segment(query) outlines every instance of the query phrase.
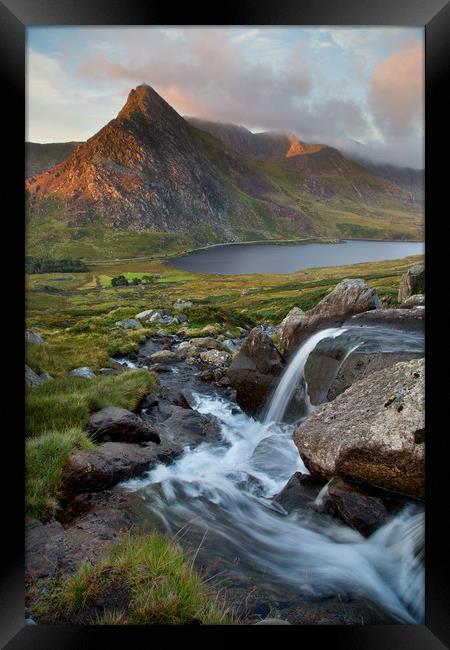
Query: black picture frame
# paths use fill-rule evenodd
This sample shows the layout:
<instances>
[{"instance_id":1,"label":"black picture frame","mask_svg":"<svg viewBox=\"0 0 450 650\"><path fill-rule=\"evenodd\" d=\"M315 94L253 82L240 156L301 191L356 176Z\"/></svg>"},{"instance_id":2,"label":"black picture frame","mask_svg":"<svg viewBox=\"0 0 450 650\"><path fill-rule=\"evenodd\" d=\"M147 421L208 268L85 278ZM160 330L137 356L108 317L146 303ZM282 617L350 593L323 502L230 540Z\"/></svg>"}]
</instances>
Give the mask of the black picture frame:
<instances>
[{"instance_id":1,"label":"black picture frame","mask_svg":"<svg viewBox=\"0 0 450 650\"><path fill-rule=\"evenodd\" d=\"M176 8L169 3L131 0L0 0L0 59L3 118L3 226L4 240L2 262L7 265L6 300L0 323L6 356L4 370L7 381L3 391L2 428L4 450L2 468L11 470L7 479L3 470L3 557L0 590L0 643L9 650L95 647L112 643L147 643L164 641L165 646L187 638L188 628L84 627L24 625L24 391L23 387L24 337L23 263L25 234L23 215L24 196L25 46L26 27L37 25L334 25L424 26L426 49L425 77L426 81L425 143L426 177L425 209L427 276L426 360L427 482L426 513L426 625L277 627L277 632L250 627L195 628L197 637L217 635L226 644L238 633L267 640L267 635L294 634L296 642L321 642L332 647L359 650L439 649L450 646L449 550L445 528L448 499L447 481L448 437L445 408L448 401L446 376L449 358L445 342L448 328L444 310L448 288L448 218L446 211L448 164L439 155L443 152L448 158L448 105L445 101L446 73L450 68L450 4L441 0L380 0L370 3L359 0L327 0L284 2L229 0L210 11L204 4L192 3ZM12 202L6 210L6 198Z\"/></svg>"}]
</instances>

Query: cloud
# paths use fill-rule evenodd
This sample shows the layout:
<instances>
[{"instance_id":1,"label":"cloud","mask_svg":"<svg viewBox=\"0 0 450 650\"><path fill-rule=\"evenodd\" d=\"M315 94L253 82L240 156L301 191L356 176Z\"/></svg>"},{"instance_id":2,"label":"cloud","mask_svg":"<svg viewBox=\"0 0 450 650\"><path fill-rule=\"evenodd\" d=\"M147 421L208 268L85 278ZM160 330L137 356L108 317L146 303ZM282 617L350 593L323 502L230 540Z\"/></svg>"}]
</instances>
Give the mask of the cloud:
<instances>
[{"instance_id":1,"label":"cloud","mask_svg":"<svg viewBox=\"0 0 450 650\"><path fill-rule=\"evenodd\" d=\"M59 50L53 37L51 52L39 52L30 47L28 51L28 138L36 141L81 140L91 136L118 113L132 87L144 82L152 86L181 114L240 124L252 130L290 130L306 141L323 142L334 145L343 140L359 140L378 151L384 145L396 143L398 158L410 164L420 164L419 157L411 162L411 151L421 151L421 66L423 59L423 48L417 37L419 33L399 29L253 28L153 28L138 27L134 28L80 28L60 35Z\"/></svg>"},{"instance_id":2,"label":"cloud","mask_svg":"<svg viewBox=\"0 0 450 650\"><path fill-rule=\"evenodd\" d=\"M424 76L424 68L423 47L415 45L408 45L403 49L377 64L373 72L369 93L368 103L380 130L385 134L391 136L404 136L413 131L421 130L423 126Z\"/></svg>"}]
</instances>

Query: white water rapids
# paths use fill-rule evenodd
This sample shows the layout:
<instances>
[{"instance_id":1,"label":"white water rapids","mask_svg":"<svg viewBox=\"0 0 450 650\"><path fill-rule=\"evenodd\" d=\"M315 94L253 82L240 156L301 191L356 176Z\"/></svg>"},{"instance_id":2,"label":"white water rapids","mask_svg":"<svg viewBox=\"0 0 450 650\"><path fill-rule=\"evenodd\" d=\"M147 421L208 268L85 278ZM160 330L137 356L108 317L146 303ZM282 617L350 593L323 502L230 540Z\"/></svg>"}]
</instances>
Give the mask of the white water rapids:
<instances>
[{"instance_id":1,"label":"white water rapids","mask_svg":"<svg viewBox=\"0 0 450 650\"><path fill-rule=\"evenodd\" d=\"M418 506L408 506L368 538L335 520L306 507L288 515L272 498L296 471L308 473L292 440L294 426L280 422L293 391L301 378L308 355L323 336L336 337L344 330L332 329L314 336L298 351L281 380L264 422L249 417L232 403L219 396L195 394L195 407L200 413L215 415L220 425L221 441L204 443L193 449L188 448L172 465L160 464L142 478L127 481L123 487L140 495L150 510L158 516L170 534L175 535L188 527L197 530L211 556L221 559L223 573L238 563L240 571L260 583L295 589L302 597L361 596L378 604L400 623L422 623L424 618L424 580L422 551L424 530L424 510Z\"/></svg>"}]
</instances>

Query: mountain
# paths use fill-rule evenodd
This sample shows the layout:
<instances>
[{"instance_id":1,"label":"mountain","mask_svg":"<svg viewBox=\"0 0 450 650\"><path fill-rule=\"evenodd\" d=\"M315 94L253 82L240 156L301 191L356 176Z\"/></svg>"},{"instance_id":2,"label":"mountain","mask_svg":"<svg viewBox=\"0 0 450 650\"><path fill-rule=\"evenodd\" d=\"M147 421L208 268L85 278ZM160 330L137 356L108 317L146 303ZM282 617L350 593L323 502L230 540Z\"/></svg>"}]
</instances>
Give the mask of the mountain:
<instances>
[{"instance_id":1,"label":"mountain","mask_svg":"<svg viewBox=\"0 0 450 650\"><path fill-rule=\"evenodd\" d=\"M363 159L357 159L360 164L373 174L385 179L396 184L410 193L412 200L416 203L422 205L424 201L425 189L425 179L424 170L412 168L404 167L374 162Z\"/></svg>"},{"instance_id":2,"label":"mountain","mask_svg":"<svg viewBox=\"0 0 450 650\"><path fill-rule=\"evenodd\" d=\"M83 144L66 143L68 156L49 169L26 178L29 254L45 253L60 257L75 250L80 257L125 256L227 241L291 238L306 236L332 236L380 238L417 238L421 237L422 213L411 195L397 184L374 174L337 150L325 145L304 143L290 133L252 133L243 127L223 125L182 117L148 85L143 84L131 91L119 115Z\"/></svg>"},{"instance_id":3,"label":"mountain","mask_svg":"<svg viewBox=\"0 0 450 650\"><path fill-rule=\"evenodd\" d=\"M40 144L39 143L25 142L25 162L26 160L25 173L26 177L38 174L51 168L68 157L78 143L79 142L53 143Z\"/></svg>"}]
</instances>

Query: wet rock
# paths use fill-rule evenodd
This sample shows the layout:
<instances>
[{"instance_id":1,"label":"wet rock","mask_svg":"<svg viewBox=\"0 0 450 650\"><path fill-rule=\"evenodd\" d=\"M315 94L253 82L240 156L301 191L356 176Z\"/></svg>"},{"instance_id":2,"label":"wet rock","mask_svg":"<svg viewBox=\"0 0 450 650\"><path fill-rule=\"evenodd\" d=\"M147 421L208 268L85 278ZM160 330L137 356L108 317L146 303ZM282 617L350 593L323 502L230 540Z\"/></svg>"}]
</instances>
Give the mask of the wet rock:
<instances>
[{"instance_id":1,"label":"wet rock","mask_svg":"<svg viewBox=\"0 0 450 650\"><path fill-rule=\"evenodd\" d=\"M423 357L423 353L405 352L383 352L375 353L355 351L345 360L331 384L327 393L326 398L329 402L334 399L357 381L370 376L373 372L390 367L400 362L404 362ZM313 404L322 403L311 399Z\"/></svg>"},{"instance_id":2,"label":"wet rock","mask_svg":"<svg viewBox=\"0 0 450 650\"><path fill-rule=\"evenodd\" d=\"M206 441L215 441L220 440L220 426L212 417L200 414L198 411L188 408L172 405L170 409L170 415L162 422L154 424L155 428L160 434L162 439L180 445L196 445Z\"/></svg>"},{"instance_id":3,"label":"wet rock","mask_svg":"<svg viewBox=\"0 0 450 650\"><path fill-rule=\"evenodd\" d=\"M119 482L140 475L160 461L169 462L182 451L182 448L163 440L159 446L153 443L142 445L114 442L103 443L95 450L77 452L71 456L63 469L61 485L61 493L63 500L67 501L79 494L87 492L97 492L108 489Z\"/></svg>"},{"instance_id":4,"label":"wet rock","mask_svg":"<svg viewBox=\"0 0 450 650\"><path fill-rule=\"evenodd\" d=\"M408 271L401 277L398 296L398 302L402 303L415 294L424 293L425 287L425 267L422 265L414 265L408 269Z\"/></svg>"},{"instance_id":5,"label":"wet rock","mask_svg":"<svg viewBox=\"0 0 450 650\"><path fill-rule=\"evenodd\" d=\"M381 498L366 493L362 487L338 477L334 477L328 484L323 498L322 505L323 510L329 514L337 516L350 526L366 537L371 534L387 520L388 512Z\"/></svg>"},{"instance_id":6,"label":"wet rock","mask_svg":"<svg viewBox=\"0 0 450 650\"><path fill-rule=\"evenodd\" d=\"M398 491L416 498L424 498L424 439L425 433L424 410L424 358L395 365L373 373L368 377L357 382L331 402L323 404L298 427L294 434L294 441L306 466L314 477L329 479L336 475L359 479L390 490Z\"/></svg>"},{"instance_id":7,"label":"wet rock","mask_svg":"<svg viewBox=\"0 0 450 650\"><path fill-rule=\"evenodd\" d=\"M143 327L141 322L137 319L123 319L125 320L118 321L114 324L117 326L123 329L137 330L142 328Z\"/></svg>"},{"instance_id":8,"label":"wet rock","mask_svg":"<svg viewBox=\"0 0 450 650\"><path fill-rule=\"evenodd\" d=\"M46 341L37 333L33 330L28 328L25 332L25 338L26 342L35 344L40 345L45 345Z\"/></svg>"},{"instance_id":9,"label":"wet rock","mask_svg":"<svg viewBox=\"0 0 450 650\"><path fill-rule=\"evenodd\" d=\"M293 605L281 611L283 615L292 625L371 625L388 624L396 622L387 614L368 600L343 597L339 595L328 598L311 600L297 605Z\"/></svg>"},{"instance_id":10,"label":"wet rock","mask_svg":"<svg viewBox=\"0 0 450 650\"><path fill-rule=\"evenodd\" d=\"M344 340L337 339L323 339L310 354L305 365L305 379L307 383L310 400L314 406L333 399L343 392L356 381L368 376L373 372L393 365L396 363L422 357L424 353L402 352L360 351L356 349L345 358L348 352L348 343Z\"/></svg>"},{"instance_id":11,"label":"wet rock","mask_svg":"<svg viewBox=\"0 0 450 650\"><path fill-rule=\"evenodd\" d=\"M400 305L401 310L402 309L409 309L418 306L425 306L425 298L424 294L416 294L411 296Z\"/></svg>"},{"instance_id":12,"label":"wet rock","mask_svg":"<svg viewBox=\"0 0 450 650\"><path fill-rule=\"evenodd\" d=\"M354 316L349 319L343 324L364 326L365 325L373 326L378 325L395 329L419 331L423 329L425 324L425 307L416 306L416 307L405 309L378 309L368 312L359 314Z\"/></svg>"},{"instance_id":13,"label":"wet rock","mask_svg":"<svg viewBox=\"0 0 450 650\"><path fill-rule=\"evenodd\" d=\"M87 367L79 367L81 368L77 368L70 371L70 375L81 378L86 379L91 379L96 377L95 373L93 372L91 368Z\"/></svg>"},{"instance_id":14,"label":"wet rock","mask_svg":"<svg viewBox=\"0 0 450 650\"><path fill-rule=\"evenodd\" d=\"M318 482L309 475L296 472L289 480L281 491L273 497L273 501L281 505L288 513L306 507L313 508L315 500L322 486L322 482Z\"/></svg>"},{"instance_id":15,"label":"wet rock","mask_svg":"<svg viewBox=\"0 0 450 650\"><path fill-rule=\"evenodd\" d=\"M381 303L378 297L376 290L372 288L362 279L344 279L312 309L302 314L298 311L286 317L286 322L278 328L278 334L288 356L308 338L318 330L333 326L339 326L352 315L381 307Z\"/></svg>"},{"instance_id":16,"label":"wet rock","mask_svg":"<svg viewBox=\"0 0 450 650\"><path fill-rule=\"evenodd\" d=\"M281 356L270 337L258 328L254 328L245 340L240 350L233 359L227 371L227 375L231 384L236 390L236 399L240 406L249 413L255 413L262 408L274 387L283 367Z\"/></svg>"},{"instance_id":17,"label":"wet rock","mask_svg":"<svg viewBox=\"0 0 450 650\"><path fill-rule=\"evenodd\" d=\"M87 428L89 435L97 441L115 441L130 442L151 441L159 444L160 440L159 435L150 428L151 427L135 414L123 408L112 406L107 406L91 415Z\"/></svg>"},{"instance_id":18,"label":"wet rock","mask_svg":"<svg viewBox=\"0 0 450 650\"><path fill-rule=\"evenodd\" d=\"M228 364L231 360L231 356L228 352L216 350L208 350L200 353L200 358L203 362L216 367L224 366Z\"/></svg>"}]
</instances>

